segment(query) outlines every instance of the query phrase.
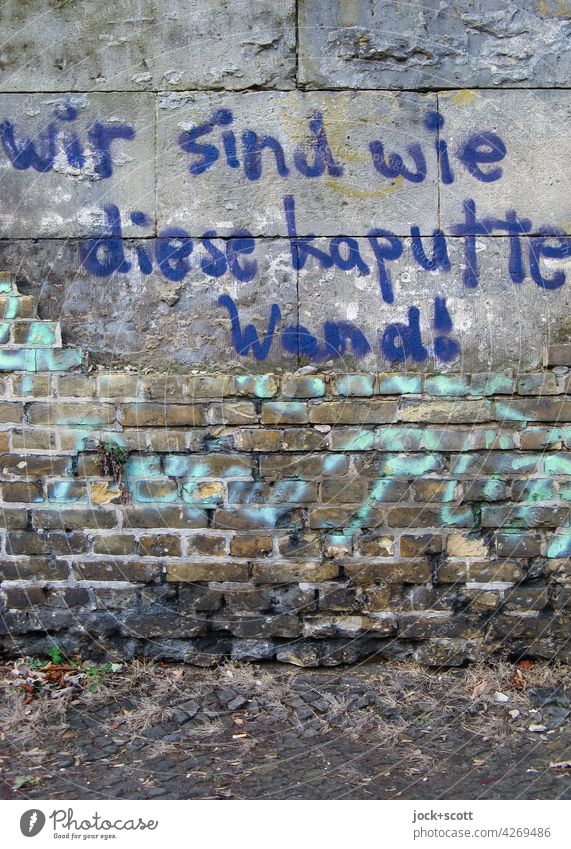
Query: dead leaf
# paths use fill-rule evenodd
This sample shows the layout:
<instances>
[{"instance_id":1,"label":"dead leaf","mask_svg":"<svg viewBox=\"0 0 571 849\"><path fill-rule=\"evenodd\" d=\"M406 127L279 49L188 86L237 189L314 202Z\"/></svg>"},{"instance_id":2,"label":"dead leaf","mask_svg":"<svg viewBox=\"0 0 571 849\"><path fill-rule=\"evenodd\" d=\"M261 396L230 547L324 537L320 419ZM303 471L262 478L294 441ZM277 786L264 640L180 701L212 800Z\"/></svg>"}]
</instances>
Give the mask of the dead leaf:
<instances>
[{"instance_id":1,"label":"dead leaf","mask_svg":"<svg viewBox=\"0 0 571 849\"><path fill-rule=\"evenodd\" d=\"M101 482L92 483L91 488L91 499L93 503L100 504L107 504L115 500L119 494L117 489L111 490L109 488L109 482L105 481Z\"/></svg>"},{"instance_id":2,"label":"dead leaf","mask_svg":"<svg viewBox=\"0 0 571 849\"><path fill-rule=\"evenodd\" d=\"M20 775L16 777L14 783L14 789L17 790L21 789L25 787L31 787L35 786L40 783L40 779L38 777L31 775Z\"/></svg>"},{"instance_id":3,"label":"dead leaf","mask_svg":"<svg viewBox=\"0 0 571 849\"><path fill-rule=\"evenodd\" d=\"M470 695L471 700L475 700L487 690L489 686L489 681L482 681L475 685Z\"/></svg>"}]
</instances>

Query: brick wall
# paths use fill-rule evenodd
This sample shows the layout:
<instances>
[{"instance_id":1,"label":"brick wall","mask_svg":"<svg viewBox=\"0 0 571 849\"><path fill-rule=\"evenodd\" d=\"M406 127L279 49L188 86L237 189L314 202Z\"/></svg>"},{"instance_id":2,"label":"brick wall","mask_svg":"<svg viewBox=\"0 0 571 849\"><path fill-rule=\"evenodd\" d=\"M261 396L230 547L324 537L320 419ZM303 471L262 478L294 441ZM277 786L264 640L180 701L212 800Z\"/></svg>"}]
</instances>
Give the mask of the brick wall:
<instances>
[{"instance_id":1,"label":"brick wall","mask_svg":"<svg viewBox=\"0 0 571 849\"><path fill-rule=\"evenodd\" d=\"M546 370L524 374L450 374L302 372L257 375L216 373L179 375L92 369L81 349L62 346L59 324L37 318L33 298L19 294L9 273L0 278L2 399L0 404L1 482L3 525L0 557L2 646L8 651L46 652L52 644L93 656L115 654L213 663L226 656L243 659L271 658L310 665L353 661L362 656L411 657L426 663L459 663L494 653L569 658L568 632L571 579L570 471L571 423L571 345L553 345L546 353ZM124 487L100 469L99 442L121 445L126 451Z\"/></svg>"}]
</instances>

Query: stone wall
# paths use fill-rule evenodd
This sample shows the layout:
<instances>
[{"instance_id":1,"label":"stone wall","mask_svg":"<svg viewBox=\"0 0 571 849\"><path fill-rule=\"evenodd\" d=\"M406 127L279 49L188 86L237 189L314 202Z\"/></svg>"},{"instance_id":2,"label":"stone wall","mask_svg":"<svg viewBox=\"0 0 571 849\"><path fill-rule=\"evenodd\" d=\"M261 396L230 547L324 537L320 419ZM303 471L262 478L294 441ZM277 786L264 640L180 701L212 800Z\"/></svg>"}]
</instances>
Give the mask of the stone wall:
<instances>
[{"instance_id":1,"label":"stone wall","mask_svg":"<svg viewBox=\"0 0 571 849\"><path fill-rule=\"evenodd\" d=\"M142 654L207 663L225 656L336 664L373 653L455 664L496 652L566 658L571 564L570 483L571 243L569 99L571 11L564 1L436 0L421 4L383 0L227 0L30 0L3 3L0 57L0 305L0 370L5 374L0 412L2 510L0 614L6 650L44 652L55 642L71 652ZM104 451L114 453L121 482L104 465Z\"/></svg>"}]
</instances>

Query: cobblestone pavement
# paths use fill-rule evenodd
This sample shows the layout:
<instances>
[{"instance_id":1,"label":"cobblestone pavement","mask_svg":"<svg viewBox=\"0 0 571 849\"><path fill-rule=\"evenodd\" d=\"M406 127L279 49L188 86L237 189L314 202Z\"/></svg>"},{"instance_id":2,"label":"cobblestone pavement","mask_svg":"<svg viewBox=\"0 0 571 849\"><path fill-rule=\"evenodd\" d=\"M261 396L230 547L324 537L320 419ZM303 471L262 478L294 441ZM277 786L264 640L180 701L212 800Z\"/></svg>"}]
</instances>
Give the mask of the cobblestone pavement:
<instances>
[{"instance_id":1,"label":"cobblestone pavement","mask_svg":"<svg viewBox=\"0 0 571 849\"><path fill-rule=\"evenodd\" d=\"M571 748L571 669L537 664L522 671L507 663L456 670L429 670L410 664L366 664L355 667L311 670L273 665L231 664L212 670L136 662L113 675L102 675L94 687L67 701L52 694L23 706L21 692L10 686L7 668L2 689L0 758L3 798L98 799L112 798L221 799L410 799L571 798Z\"/></svg>"}]
</instances>

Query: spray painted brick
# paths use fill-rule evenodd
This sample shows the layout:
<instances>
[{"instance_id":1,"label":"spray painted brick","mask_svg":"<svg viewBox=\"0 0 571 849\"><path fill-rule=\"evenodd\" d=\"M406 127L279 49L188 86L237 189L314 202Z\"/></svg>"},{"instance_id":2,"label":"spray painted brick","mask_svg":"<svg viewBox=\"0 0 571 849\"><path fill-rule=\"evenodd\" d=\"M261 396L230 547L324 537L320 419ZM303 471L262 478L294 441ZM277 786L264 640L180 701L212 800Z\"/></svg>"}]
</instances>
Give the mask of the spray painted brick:
<instances>
[{"instance_id":1,"label":"spray painted brick","mask_svg":"<svg viewBox=\"0 0 571 849\"><path fill-rule=\"evenodd\" d=\"M50 375L27 374L23 375L12 375L12 395L26 398L33 397L42 397L52 395L51 385L52 379Z\"/></svg>"},{"instance_id":2,"label":"spray painted brick","mask_svg":"<svg viewBox=\"0 0 571 849\"><path fill-rule=\"evenodd\" d=\"M483 505L481 523L482 527L493 528L511 527L516 528L532 528L536 527L553 528L560 526L568 517L571 508L563 507L541 507L514 505L507 506Z\"/></svg>"},{"instance_id":3,"label":"spray painted brick","mask_svg":"<svg viewBox=\"0 0 571 849\"><path fill-rule=\"evenodd\" d=\"M546 479L534 479L526 481L514 481L512 485L511 494L512 501L524 501L534 503L540 501L549 501L557 499L558 495L553 481Z\"/></svg>"},{"instance_id":4,"label":"spray painted brick","mask_svg":"<svg viewBox=\"0 0 571 849\"><path fill-rule=\"evenodd\" d=\"M370 374L347 374L335 376L333 383L336 391L338 395L348 397L369 397L375 394L375 376Z\"/></svg>"},{"instance_id":5,"label":"spray painted brick","mask_svg":"<svg viewBox=\"0 0 571 849\"><path fill-rule=\"evenodd\" d=\"M552 536L547 546L547 558L562 558L571 556L571 534L560 534Z\"/></svg>"},{"instance_id":6,"label":"spray painted brick","mask_svg":"<svg viewBox=\"0 0 571 849\"><path fill-rule=\"evenodd\" d=\"M180 504L175 507L162 506L128 509L124 512L124 526L135 528L205 528L209 525L206 511Z\"/></svg>"},{"instance_id":7,"label":"spray painted brick","mask_svg":"<svg viewBox=\"0 0 571 849\"><path fill-rule=\"evenodd\" d=\"M571 401L557 398L549 399L539 397L526 400L495 401L496 417L497 421L509 421L524 422L528 421L567 422L571 421Z\"/></svg>"},{"instance_id":8,"label":"spray painted brick","mask_svg":"<svg viewBox=\"0 0 571 849\"><path fill-rule=\"evenodd\" d=\"M30 371L32 372L36 370L36 351L31 349L23 348L19 349L0 349L0 371Z\"/></svg>"},{"instance_id":9,"label":"spray painted brick","mask_svg":"<svg viewBox=\"0 0 571 849\"><path fill-rule=\"evenodd\" d=\"M458 481L416 480L413 484L414 501L422 502L446 502L457 501Z\"/></svg>"},{"instance_id":10,"label":"spray painted brick","mask_svg":"<svg viewBox=\"0 0 571 849\"><path fill-rule=\"evenodd\" d=\"M485 396L509 394L514 394L515 390L515 382L511 374L475 373L471 375L470 390L471 395Z\"/></svg>"},{"instance_id":11,"label":"spray painted brick","mask_svg":"<svg viewBox=\"0 0 571 849\"><path fill-rule=\"evenodd\" d=\"M49 483L47 489L48 500L53 502L64 503L87 501L87 487L85 483L77 480L62 480Z\"/></svg>"},{"instance_id":12,"label":"spray painted brick","mask_svg":"<svg viewBox=\"0 0 571 849\"><path fill-rule=\"evenodd\" d=\"M305 424L309 422L307 403L294 401L288 402L277 401L263 403L261 419L262 424L270 424L274 425L287 424Z\"/></svg>"},{"instance_id":13,"label":"spray painted brick","mask_svg":"<svg viewBox=\"0 0 571 849\"><path fill-rule=\"evenodd\" d=\"M176 484L172 481L167 479L165 480L141 480L136 483L134 489L134 495L135 501L149 503L172 503L177 501L179 496Z\"/></svg>"},{"instance_id":14,"label":"spray painted brick","mask_svg":"<svg viewBox=\"0 0 571 849\"><path fill-rule=\"evenodd\" d=\"M461 375L425 375L424 392L429 395L438 396L446 396L459 397L468 395L468 383L467 378Z\"/></svg>"},{"instance_id":15,"label":"spray painted brick","mask_svg":"<svg viewBox=\"0 0 571 849\"><path fill-rule=\"evenodd\" d=\"M62 425L85 425L96 426L112 424L115 420L115 408L107 404L69 403L55 403L33 402L29 405L27 413L28 421L33 424Z\"/></svg>"},{"instance_id":16,"label":"spray painted brick","mask_svg":"<svg viewBox=\"0 0 571 849\"><path fill-rule=\"evenodd\" d=\"M375 400L359 401L349 400L351 401L329 401L318 403L309 403L309 418L311 423L318 424L380 424L393 422L396 416L397 408L397 403L392 401L379 401Z\"/></svg>"},{"instance_id":17,"label":"spray painted brick","mask_svg":"<svg viewBox=\"0 0 571 849\"><path fill-rule=\"evenodd\" d=\"M114 559L110 561L101 559L92 561L74 561L73 570L77 580L109 582L150 583L156 583L160 581L162 574L162 567L156 562L135 561L131 560L118 561Z\"/></svg>"},{"instance_id":18,"label":"spray painted brick","mask_svg":"<svg viewBox=\"0 0 571 849\"><path fill-rule=\"evenodd\" d=\"M281 392L284 397L289 398L319 398L324 396L326 391L324 378L312 375L304 375L284 374L282 378L282 383Z\"/></svg>"},{"instance_id":19,"label":"spray painted brick","mask_svg":"<svg viewBox=\"0 0 571 849\"><path fill-rule=\"evenodd\" d=\"M571 427L526 427L520 434L520 445L522 449L527 450L544 449L542 448L559 450L564 447L571 447Z\"/></svg>"},{"instance_id":20,"label":"spray painted brick","mask_svg":"<svg viewBox=\"0 0 571 849\"><path fill-rule=\"evenodd\" d=\"M541 539L538 533L526 533L509 532L505 533L497 533L495 536L496 551L499 557L517 557L526 558L539 556L541 552Z\"/></svg>"},{"instance_id":21,"label":"spray painted brick","mask_svg":"<svg viewBox=\"0 0 571 849\"><path fill-rule=\"evenodd\" d=\"M225 485L220 481L204 481L196 483L185 483L182 488L181 492L183 501L187 503L200 505L206 507L210 507L223 503L225 496Z\"/></svg>"},{"instance_id":22,"label":"spray painted brick","mask_svg":"<svg viewBox=\"0 0 571 849\"><path fill-rule=\"evenodd\" d=\"M398 373L380 373L377 378L376 393L383 395L393 395L420 394L422 390L423 376L419 374L413 375L405 375Z\"/></svg>"},{"instance_id":23,"label":"spray painted brick","mask_svg":"<svg viewBox=\"0 0 571 849\"><path fill-rule=\"evenodd\" d=\"M288 583L317 583L336 579L339 575L339 565L332 561L315 562L275 561L268 560L253 563L252 570L252 581L257 584L273 584L277 585Z\"/></svg>"},{"instance_id":24,"label":"spray painted brick","mask_svg":"<svg viewBox=\"0 0 571 849\"><path fill-rule=\"evenodd\" d=\"M456 527L472 527L475 523L473 512L468 508L453 508L445 506L439 509L431 507L417 506L413 507L397 507L389 509L388 518L388 523L391 527L398 528L431 527L451 526Z\"/></svg>"},{"instance_id":25,"label":"spray painted brick","mask_svg":"<svg viewBox=\"0 0 571 849\"><path fill-rule=\"evenodd\" d=\"M272 537L268 535L234 535L230 541L230 555L237 557L244 557L253 558L270 554L272 551Z\"/></svg>"},{"instance_id":26,"label":"spray painted brick","mask_svg":"<svg viewBox=\"0 0 571 849\"><path fill-rule=\"evenodd\" d=\"M544 470L546 474L557 476L567 476L571 474L571 455L568 453L558 453L554 454L545 455L544 464Z\"/></svg>"},{"instance_id":27,"label":"spray painted brick","mask_svg":"<svg viewBox=\"0 0 571 849\"><path fill-rule=\"evenodd\" d=\"M505 500L507 496L506 487L506 482L502 480L490 479L486 480L474 480L462 482L462 500L466 502L489 502Z\"/></svg>"},{"instance_id":28,"label":"spray painted brick","mask_svg":"<svg viewBox=\"0 0 571 849\"><path fill-rule=\"evenodd\" d=\"M520 395L551 395L559 393L556 374L549 372L547 373L537 373L521 375L517 381L517 393Z\"/></svg>"},{"instance_id":29,"label":"spray painted brick","mask_svg":"<svg viewBox=\"0 0 571 849\"><path fill-rule=\"evenodd\" d=\"M240 564L233 561L223 561L217 562L213 560L208 562L198 561L185 561L168 563L166 568L167 582L175 581L192 582L198 581L217 582L225 581L242 583L247 581L249 568L247 564Z\"/></svg>"},{"instance_id":30,"label":"spray painted brick","mask_svg":"<svg viewBox=\"0 0 571 849\"><path fill-rule=\"evenodd\" d=\"M445 460L442 455L432 454L406 454L385 454L380 458L378 470L380 475L389 475L414 477L435 472L441 472L445 470Z\"/></svg>"},{"instance_id":31,"label":"spray painted brick","mask_svg":"<svg viewBox=\"0 0 571 849\"><path fill-rule=\"evenodd\" d=\"M480 475L528 475L536 473L540 470L542 459L542 454L530 454L502 452L463 454L451 457L450 464L450 470L452 474L472 477Z\"/></svg>"},{"instance_id":32,"label":"spray painted brick","mask_svg":"<svg viewBox=\"0 0 571 849\"><path fill-rule=\"evenodd\" d=\"M298 478L304 480L312 480L319 477L330 476L338 477L347 474L349 469L349 461L346 455L340 454L315 454L299 456L274 456L262 457L260 463L261 479L268 480L285 477L290 478Z\"/></svg>"},{"instance_id":33,"label":"spray painted brick","mask_svg":"<svg viewBox=\"0 0 571 849\"><path fill-rule=\"evenodd\" d=\"M215 512L213 525L216 529L237 530L295 527L302 527L302 518L301 511L269 507L238 507L230 509L220 509Z\"/></svg>"},{"instance_id":34,"label":"spray painted brick","mask_svg":"<svg viewBox=\"0 0 571 849\"><path fill-rule=\"evenodd\" d=\"M126 427L143 427L188 426L194 427L207 424L205 407L188 404L169 405L156 403L138 403L136 404L128 404L123 407L122 423Z\"/></svg>"},{"instance_id":35,"label":"spray painted brick","mask_svg":"<svg viewBox=\"0 0 571 849\"><path fill-rule=\"evenodd\" d=\"M232 425L255 424L258 418L254 404L246 401L230 401L211 404L207 413L207 417L210 424L227 424Z\"/></svg>"},{"instance_id":36,"label":"spray painted brick","mask_svg":"<svg viewBox=\"0 0 571 849\"><path fill-rule=\"evenodd\" d=\"M367 502L363 505L363 509L367 509L375 502L398 502L410 500L412 495L409 482L390 478L378 480L373 480L368 487L368 497Z\"/></svg>"},{"instance_id":37,"label":"spray painted brick","mask_svg":"<svg viewBox=\"0 0 571 849\"><path fill-rule=\"evenodd\" d=\"M395 427L381 427L376 430L377 443L377 447L386 451L416 451L420 450L424 447L425 437L425 430L421 428L410 428L394 426Z\"/></svg>"},{"instance_id":38,"label":"spray painted brick","mask_svg":"<svg viewBox=\"0 0 571 849\"><path fill-rule=\"evenodd\" d=\"M520 446L518 441L519 437L519 430L511 429L505 429L497 428L472 428L470 434L463 434L466 438L469 447L474 450L480 450L484 449L488 451L502 450L502 451L518 449ZM463 445L464 451L467 446Z\"/></svg>"},{"instance_id":39,"label":"spray painted brick","mask_svg":"<svg viewBox=\"0 0 571 849\"><path fill-rule=\"evenodd\" d=\"M21 344L30 347L45 347L56 346L61 347L61 336L58 323L47 321L31 321L21 320L13 322L11 330L13 343L17 345Z\"/></svg>"},{"instance_id":40,"label":"spray painted brick","mask_svg":"<svg viewBox=\"0 0 571 849\"><path fill-rule=\"evenodd\" d=\"M249 458L236 455L212 454L204 455L174 455L166 457L164 461L165 474L170 477L207 478L213 477L234 478L252 478L252 462Z\"/></svg>"},{"instance_id":41,"label":"spray painted brick","mask_svg":"<svg viewBox=\"0 0 571 849\"><path fill-rule=\"evenodd\" d=\"M44 349L38 348L36 352L36 369L38 372L47 371L51 372L64 371L71 371L75 369L79 369L84 365L85 354L82 349L66 347L65 349Z\"/></svg>"},{"instance_id":42,"label":"spray painted brick","mask_svg":"<svg viewBox=\"0 0 571 849\"><path fill-rule=\"evenodd\" d=\"M310 509L309 514L309 527L314 529L325 528L342 528L349 527L356 518L357 507L350 507L327 506ZM368 510L366 516L361 520L358 516L359 526L375 527L383 524L383 519L385 514L378 510Z\"/></svg>"},{"instance_id":43,"label":"spray painted brick","mask_svg":"<svg viewBox=\"0 0 571 849\"><path fill-rule=\"evenodd\" d=\"M128 479L135 478L149 478L161 475L161 461L159 455L137 454L130 454L127 459L125 466L125 474Z\"/></svg>"},{"instance_id":44,"label":"spray painted brick","mask_svg":"<svg viewBox=\"0 0 571 849\"><path fill-rule=\"evenodd\" d=\"M418 422L456 424L485 422L494 419L492 402L483 400L445 401L426 401L418 402L404 399L401 404L399 410L399 420L405 422Z\"/></svg>"},{"instance_id":45,"label":"spray painted brick","mask_svg":"<svg viewBox=\"0 0 571 849\"><path fill-rule=\"evenodd\" d=\"M34 316L36 311L36 300L34 297L21 295L6 295L2 294L0 297L0 317L6 320L12 320L16 318L30 318Z\"/></svg>"},{"instance_id":46,"label":"spray painted brick","mask_svg":"<svg viewBox=\"0 0 571 849\"><path fill-rule=\"evenodd\" d=\"M275 397L278 393L280 385L280 381L278 375L268 374L263 374L259 375L239 375L235 376L236 394L243 395L262 399Z\"/></svg>"}]
</instances>

